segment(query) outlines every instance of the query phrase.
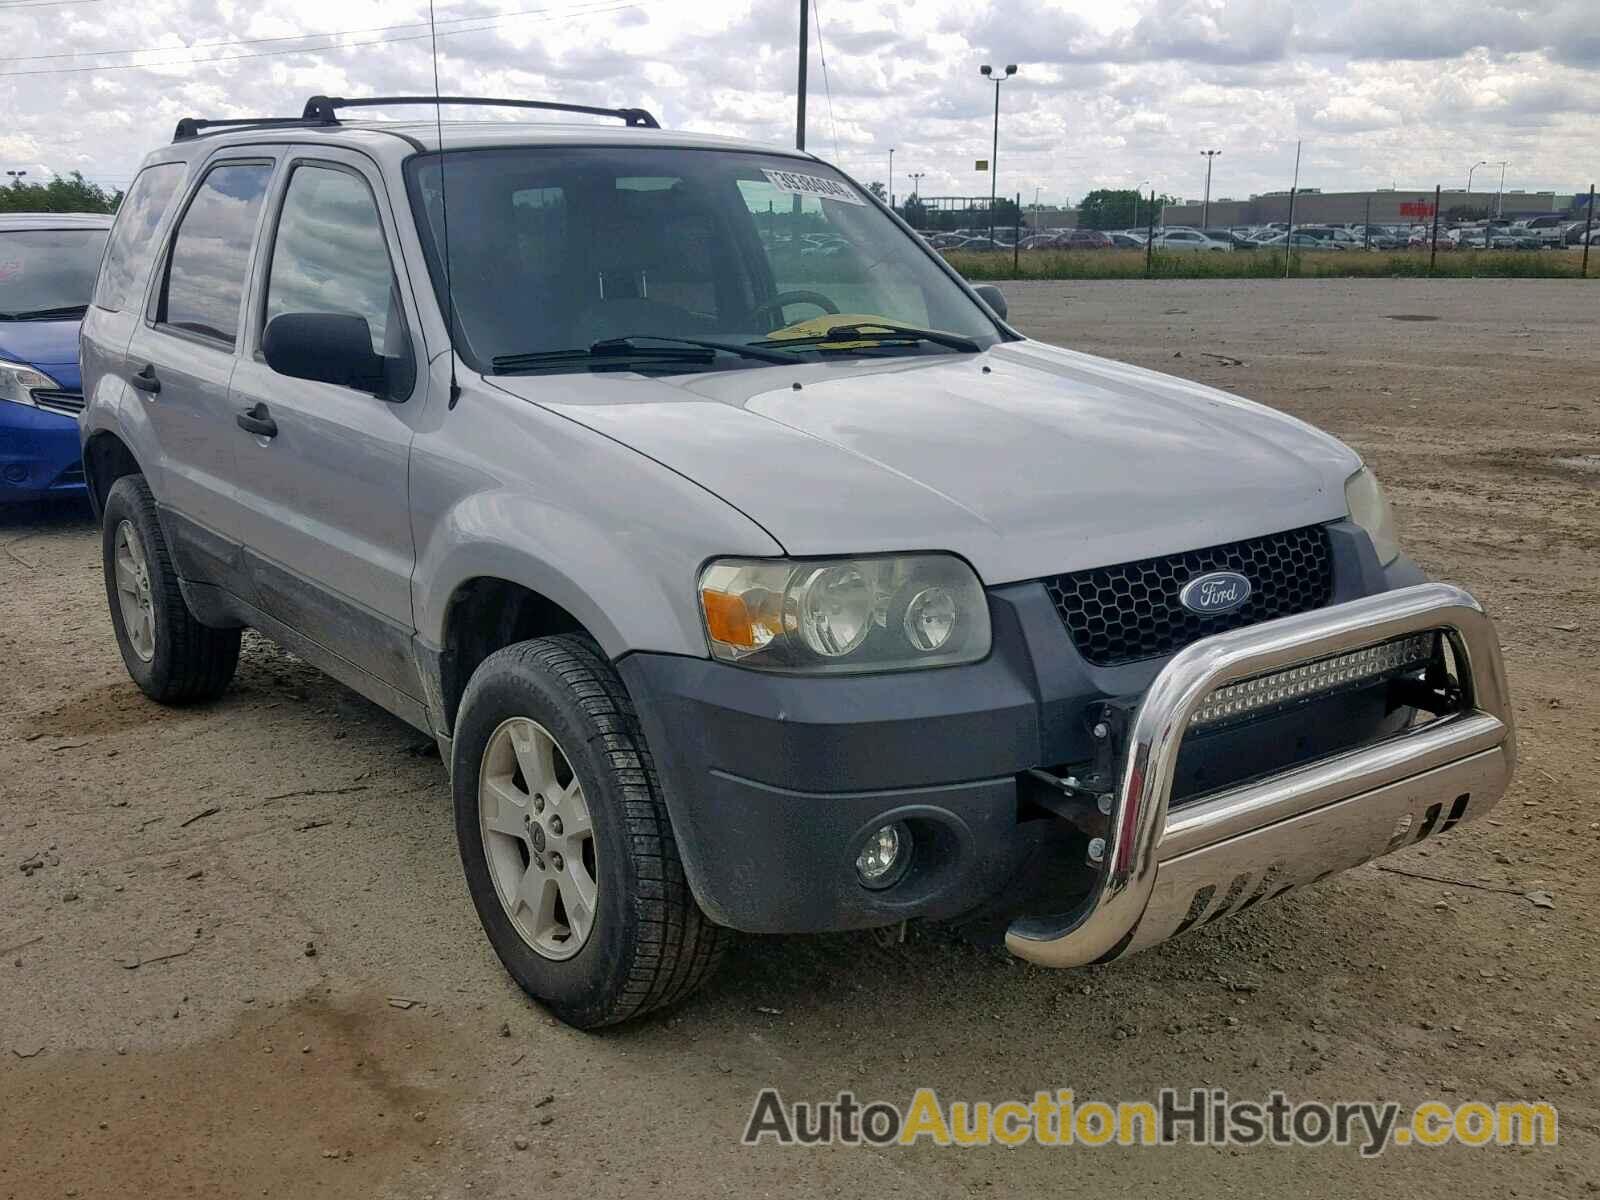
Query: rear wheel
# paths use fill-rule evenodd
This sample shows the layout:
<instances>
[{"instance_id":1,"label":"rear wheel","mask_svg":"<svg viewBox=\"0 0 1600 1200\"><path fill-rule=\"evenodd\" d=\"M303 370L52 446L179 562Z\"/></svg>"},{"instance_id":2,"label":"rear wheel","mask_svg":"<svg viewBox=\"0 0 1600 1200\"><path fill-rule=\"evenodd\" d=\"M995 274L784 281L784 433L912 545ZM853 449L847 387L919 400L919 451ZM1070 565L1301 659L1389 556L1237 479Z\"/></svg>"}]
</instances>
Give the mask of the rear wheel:
<instances>
[{"instance_id":1,"label":"rear wheel","mask_svg":"<svg viewBox=\"0 0 1600 1200\"><path fill-rule=\"evenodd\" d=\"M486 658L468 682L456 724L452 768L458 842L469 892L494 949L517 983L574 1027L589 1028L620 1022L674 1002L697 988L715 970L729 934L706 919L691 896L655 771L628 694L612 668L586 637L566 635L515 644Z\"/></svg>"},{"instance_id":2,"label":"rear wheel","mask_svg":"<svg viewBox=\"0 0 1600 1200\"><path fill-rule=\"evenodd\" d=\"M215 698L225 690L236 670L242 632L238 629L216 629L197 622L184 600L171 556L157 518L155 501L142 474L122 475L111 487L104 506L102 534L103 563L108 601L117 642L130 676L147 695L158 702L176 704Z\"/></svg>"}]
</instances>

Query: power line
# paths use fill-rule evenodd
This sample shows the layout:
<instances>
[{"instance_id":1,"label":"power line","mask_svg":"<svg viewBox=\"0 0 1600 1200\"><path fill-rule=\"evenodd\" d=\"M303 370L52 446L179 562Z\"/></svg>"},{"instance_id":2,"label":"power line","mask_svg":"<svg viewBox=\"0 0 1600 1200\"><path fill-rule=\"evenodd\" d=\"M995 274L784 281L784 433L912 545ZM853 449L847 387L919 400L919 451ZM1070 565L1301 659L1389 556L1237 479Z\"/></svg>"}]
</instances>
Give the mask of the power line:
<instances>
[{"instance_id":1,"label":"power line","mask_svg":"<svg viewBox=\"0 0 1600 1200\"><path fill-rule=\"evenodd\" d=\"M75 4L94 3L100 3L102 0L6 0L0 3L0 11L15 9L39 7L51 7Z\"/></svg>"},{"instance_id":2,"label":"power line","mask_svg":"<svg viewBox=\"0 0 1600 1200\"><path fill-rule=\"evenodd\" d=\"M164 45L105 50L85 50L26 56L13 56L8 60L13 63L78 57L185 51L205 48L258 45L318 38L333 38L408 29L429 29L427 21L382 26L247 39L231 38L177 45ZM507 20L528 15L551 12L547 7L502 13L484 14L475 17L447 18L438 23L444 25L457 25L471 22ZM60 2L100 2L100 0L60 0ZM0 7L5 7L4 0L0 0Z\"/></svg>"},{"instance_id":3,"label":"power line","mask_svg":"<svg viewBox=\"0 0 1600 1200\"><path fill-rule=\"evenodd\" d=\"M201 59L178 59L159 62L53 68L0 72L0 79L19 77L127 70L145 70L169 67L199 66L290 54L319 53L430 39L430 34L426 32L395 37L379 38L358 42L332 43L320 46L297 47L235 55L224 55ZM515 17L487 19L488 23L471 28L439 31L438 37L455 36L490 30L498 27L504 21L541 13L548 14L548 19L565 16L601 14L645 7L639 0L596 7L529 10ZM338 34L324 35L304 35L308 37L332 37Z\"/></svg>"}]
</instances>

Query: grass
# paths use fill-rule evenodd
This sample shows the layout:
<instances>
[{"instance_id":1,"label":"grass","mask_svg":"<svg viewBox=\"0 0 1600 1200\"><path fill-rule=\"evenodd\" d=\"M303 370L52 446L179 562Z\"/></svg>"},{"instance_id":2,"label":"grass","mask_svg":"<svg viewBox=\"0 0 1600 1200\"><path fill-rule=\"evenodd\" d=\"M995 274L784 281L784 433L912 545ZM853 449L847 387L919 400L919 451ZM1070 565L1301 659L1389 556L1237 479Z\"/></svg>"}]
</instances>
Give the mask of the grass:
<instances>
[{"instance_id":1,"label":"grass","mask_svg":"<svg viewBox=\"0 0 1600 1200\"><path fill-rule=\"evenodd\" d=\"M1156 278L1284 278L1284 254L1260 251L1155 253L1148 267L1144 250L1076 251L1048 250L1021 251L1013 268L1013 253L1009 251L948 251L944 257L966 278L973 281ZM1582 250L1544 251L1439 251L1431 271L1427 249L1390 252L1336 251L1295 253L1288 276L1302 278L1351 277L1492 277L1579 278L1582 270ZM1600 277L1600 252L1594 252L1589 276Z\"/></svg>"}]
</instances>

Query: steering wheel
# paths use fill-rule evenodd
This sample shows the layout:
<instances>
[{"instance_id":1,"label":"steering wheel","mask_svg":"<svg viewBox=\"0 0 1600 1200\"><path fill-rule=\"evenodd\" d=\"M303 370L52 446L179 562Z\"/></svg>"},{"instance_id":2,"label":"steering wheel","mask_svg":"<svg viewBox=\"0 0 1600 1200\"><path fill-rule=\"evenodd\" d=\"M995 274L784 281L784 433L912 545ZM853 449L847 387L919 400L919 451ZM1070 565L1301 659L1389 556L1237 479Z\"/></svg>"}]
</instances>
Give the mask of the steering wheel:
<instances>
[{"instance_id":1,"label":"steering wheel","mask_svg":"<svg viewBox=\"0 0 1600 1200\"><path fill-rule=\"evenodd\" d=\"M825 313L831 315L839 315L840 311L837 305L826 296L818 292L805 290L793 290L778 293L770 300L758 306L752 315L759 320L770 317L781 322L783 317L783 310L790 305L803 303L818 307Z\"/></svg>"}]
</instances>

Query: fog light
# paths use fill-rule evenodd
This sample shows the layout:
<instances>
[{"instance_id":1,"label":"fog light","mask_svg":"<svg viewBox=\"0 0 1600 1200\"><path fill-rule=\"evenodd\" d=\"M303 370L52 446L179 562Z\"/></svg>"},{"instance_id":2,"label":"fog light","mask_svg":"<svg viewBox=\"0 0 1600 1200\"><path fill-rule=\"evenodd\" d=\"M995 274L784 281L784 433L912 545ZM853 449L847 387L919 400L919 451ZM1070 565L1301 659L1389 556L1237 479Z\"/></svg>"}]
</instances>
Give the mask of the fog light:
<instances>
[{"instance_id":1,"label":"fog light","mask_svg":"<svg viewBox=\"0 0 1600 1200\"><path fill-rule=\"evenodd\" d=\"M902 822L896 822L881 827L868 836L856 859L856 869L860 882L870 888L879 889L891 886L903 876L909 864L912 850L912 838L909 828Z\"/></svg>"}]
</instances>

